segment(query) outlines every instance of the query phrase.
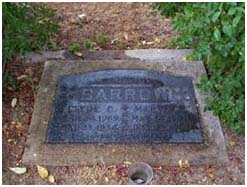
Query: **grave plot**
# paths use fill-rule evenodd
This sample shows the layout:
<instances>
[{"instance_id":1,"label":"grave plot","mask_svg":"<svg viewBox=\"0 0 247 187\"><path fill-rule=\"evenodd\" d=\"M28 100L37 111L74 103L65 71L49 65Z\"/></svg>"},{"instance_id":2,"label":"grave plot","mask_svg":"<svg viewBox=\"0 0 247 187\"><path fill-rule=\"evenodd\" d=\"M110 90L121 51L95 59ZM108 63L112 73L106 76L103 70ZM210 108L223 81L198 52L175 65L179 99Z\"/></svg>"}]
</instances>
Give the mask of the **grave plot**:
<instances>
[{"instance_id":1,"label":"grave plot","mask_svg":"<svg viewBox=\"0 0 247 187\"><path fill-rule=\"evenodd\" d=\"M205 105L203 96L195 86L204 70L203 64L199 62L176 62L171 65L153 61L125 60L89 61L50 61L46 62L32 119L30 130L30 136L28 140L23 158L24 163L36 163L50 165L64 165L81 164L98 161L103 159L105 163L110 164L118 163L127 160L134 162L141 161L156 165L161 163L167 165L176 165L178 160L182 157L190 160L192 164L224 164L228 162L224 139L218 118L211 113L203 110Z\"/></svg>"}]
</instances>

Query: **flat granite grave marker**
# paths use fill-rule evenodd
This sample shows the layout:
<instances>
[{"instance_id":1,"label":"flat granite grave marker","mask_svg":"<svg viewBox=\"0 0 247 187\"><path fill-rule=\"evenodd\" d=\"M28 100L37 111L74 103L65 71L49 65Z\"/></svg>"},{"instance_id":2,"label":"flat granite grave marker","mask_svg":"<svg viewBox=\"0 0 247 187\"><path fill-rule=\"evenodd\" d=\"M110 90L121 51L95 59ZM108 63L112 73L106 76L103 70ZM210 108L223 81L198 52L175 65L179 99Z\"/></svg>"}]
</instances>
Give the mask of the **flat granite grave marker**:
<instances>
[{"instance_id":1,"label":"flat granite grave marker","mask_svg":"<svg viewBox=\"0 0 247 187\"><path fill-rule=\"evenodd\" d=\"M197 108L192 81L192 78L143 70L106 70L78 75L66 76L61 77L58 81L53 111L48 130L47 142L50 143L161 143L165 142L180 143L202 143L202 138L200 128L200 121Z\"/></svg>"},{"instance_id":2,"label":"flat granite grave marker","mask_svg":"<svg viewBox=\"0 0 247 187\"><path fill-rule=\"evenodd\" d=\"M57 166L94 163L99 161L108 164L117 164L125 161L136 162L146 162L153 166L158 165L177 165L178 161L182 159L189 160L191 165L212 164L228 164L228 158L224 138L219 119L209 111L204 111L205 103L205 97L195 85L205 71L202 61L188 62L183 59L186 54L179 50L157 50L139 50L126 52L130 59L120 60L53 61L49 61L45 63L43 74L39 85L39 89L36 99L27 141L23 157L23 163L28 164L53 165ZM140 60L132 58L139 58L141 55L144 59Z\"/></svg>"}]
</instances>

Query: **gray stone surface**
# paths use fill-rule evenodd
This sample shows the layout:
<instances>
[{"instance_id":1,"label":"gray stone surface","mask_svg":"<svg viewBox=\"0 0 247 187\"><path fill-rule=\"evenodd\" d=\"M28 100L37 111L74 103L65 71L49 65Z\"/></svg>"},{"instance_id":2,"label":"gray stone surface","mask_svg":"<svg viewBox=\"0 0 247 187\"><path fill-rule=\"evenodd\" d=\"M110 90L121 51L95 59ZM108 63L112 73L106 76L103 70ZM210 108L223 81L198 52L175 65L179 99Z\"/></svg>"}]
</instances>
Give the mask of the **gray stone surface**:
<instances>
[{"instance_id":1,"label":"gray stone surface","mask_svg":"<svg viewBox=\"0 0 247 187\"><path fill-rule=\"evenodd\" d=\"M184 60L185 56L192 50L185 49L179 50L161 49L139 49L137 50L127 50L125 51L125 55L131 58L136 58L142 60L154 61L153 60L160 62L164 62L176 60Z\"/></svg>"},{"instance_id":2,"label":"gray stone surface","mask_svg":"<svg viewBox=\"0 0 247 187\"><path fill-rule=\"evenodd\" d=\"M74 55L67 50L60 50L58 51L42 51L32 52L23 57L23 58L25 62L30 64L31 63L42 63L48 60L76 60L81 59L81 58Z\"/></svg>"},{"instance_id":3,"label":"gray stone surface","mask_svg":"<svg viewBox=\"0 0 247 187\"><path fill-rule=\"evenodd\" d=\"M205 72L202 62L189 62L185 61L183 56L176 57L177 51L174 51L175 55L174 59L166 61L161 59L155 62L154 58L147 60L146 57L143 61L135 60L98 60L74 61L50 61L45 63L44 71L41 80L32 118L29 135L23 157L23 162L27 164L62 165L82 164L90 162L103 161L107 164L119 163L127 160L131 162L136 162L141 161L146 162L152 165L177 165L179 159L188 159L191 165L206 164L228 164L228 158L224 138L219 119L210 112L204 111L205 103L205 98L194 85L194 89L200 115L200 119L203 135L203 144L193 144L187 143L174 145L165 143L157 144L131 144L133 145L124 144L47 144L46 139L47 131L55 95L57 81L60 76L79 74L103 70L131 69L140 70L146 70L169 73L178 76L191 76L193 80L193 85L200 80L200 76ZM134 59L138 55L132 55Z\"/></svg>"},{"instance_id":4,"label":"gray stone surface","mask_svg":"<svg viewBox=\"0 0 247 187\"><path fill-rule=\"evenodd\" d=\"M48 143L162 143L166 142L177 143L201 143L202 139L200 125L200 119L198 113L192 81L190 77L175 76L168 74L142 70L108 70L61 77L58 81L55 99L48 131L47 139Z\"/></svg>"},{"instance_id":5,"label":"gray stone surface","mask_svg":"<svg viewBox=\"0 0 247 187\"><path fill-rule=\"evenodd\" d=\"M44 63L45 61L52 60L77 60L81 59L88 60L114 60L135 59L135 60L139 59L145 61L145 60L159 62L170 62L176 60L181 60L183 61L186 54L192 50L184 49L180 50L158 49L140 49L138 50L114 50L94 51L86 50L82 51L82 57L80 57L76 56L67 50L51 51L42 51L32 52L28 54L23 57L26 63Z\"/></svg>"}]
</instances>

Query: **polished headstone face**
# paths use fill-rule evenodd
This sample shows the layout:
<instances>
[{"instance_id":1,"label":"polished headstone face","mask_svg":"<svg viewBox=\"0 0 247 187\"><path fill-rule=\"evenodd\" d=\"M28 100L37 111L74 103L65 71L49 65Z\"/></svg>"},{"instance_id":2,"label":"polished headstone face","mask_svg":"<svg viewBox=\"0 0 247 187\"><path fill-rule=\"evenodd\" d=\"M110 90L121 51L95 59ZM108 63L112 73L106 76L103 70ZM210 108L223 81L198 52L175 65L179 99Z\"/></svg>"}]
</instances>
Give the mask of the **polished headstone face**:
<instances>
[{"instance_id":1,"label":"polished headstone face","mask_svg":"<svg viewBox=\"0 0 247 187\"><path fill-rule=\"evenodd\" d=\"M200 118L197 109L195 96L191 77L174 76L170 74L160 73L142 70L107 70L77 75L67 76L63 76L58 80L56 94L48 130L47 139L47 143L202 143L202 138L200 124Z\"/></svg>"}]
</instances>

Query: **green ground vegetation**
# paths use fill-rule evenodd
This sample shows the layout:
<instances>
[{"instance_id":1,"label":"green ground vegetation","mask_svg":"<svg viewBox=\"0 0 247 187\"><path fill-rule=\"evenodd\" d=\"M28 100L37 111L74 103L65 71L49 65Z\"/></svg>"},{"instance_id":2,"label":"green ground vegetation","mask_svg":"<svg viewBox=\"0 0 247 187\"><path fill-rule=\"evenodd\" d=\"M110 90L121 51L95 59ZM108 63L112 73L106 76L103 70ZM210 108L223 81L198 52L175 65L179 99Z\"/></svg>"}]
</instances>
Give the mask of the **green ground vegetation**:
<instances>
[{"instance_id":1,"label":"green ground vegetation","mask_svg":"<svg viewBox=\"0 0 247 187\"><path fill-rule=\"evenodd\" d=\"M3 41L2 45L3 59L3 92L8 84L11 88L16 88L15 79L11 75L5 68L7 63L11 63L15 55L20 55L24 54L29 51L53 48L55 43L52 40L52 36L58 31L58 27L56 23L56 19L55 14L52 10L47 9L43 3L13 3L6 2L2 3L3 25L2 32L3 30Z\"/></svg>"},{"instance_id":2,"label":"green ground vegetation","mask_svg":"<svg viewBox=\"0 0 247 187\"><path fill-rule=\"evenodd\" d=\"M245 82L245 4L240 2L202 3L154 3L153 6L160 10L161 14L165 16L172 17L173 28L179 35L176 41L180 48L191 48L195 50L187 57L191 60L203 60L207 69L207 75L203 76L199 85L198 85L202 90L211 94L207 101L207 108L205 109L211 110L220 117L223 122L238 133L244 133L244 118L245 108L244 109Z\"/></svg>"}]
</instances>

